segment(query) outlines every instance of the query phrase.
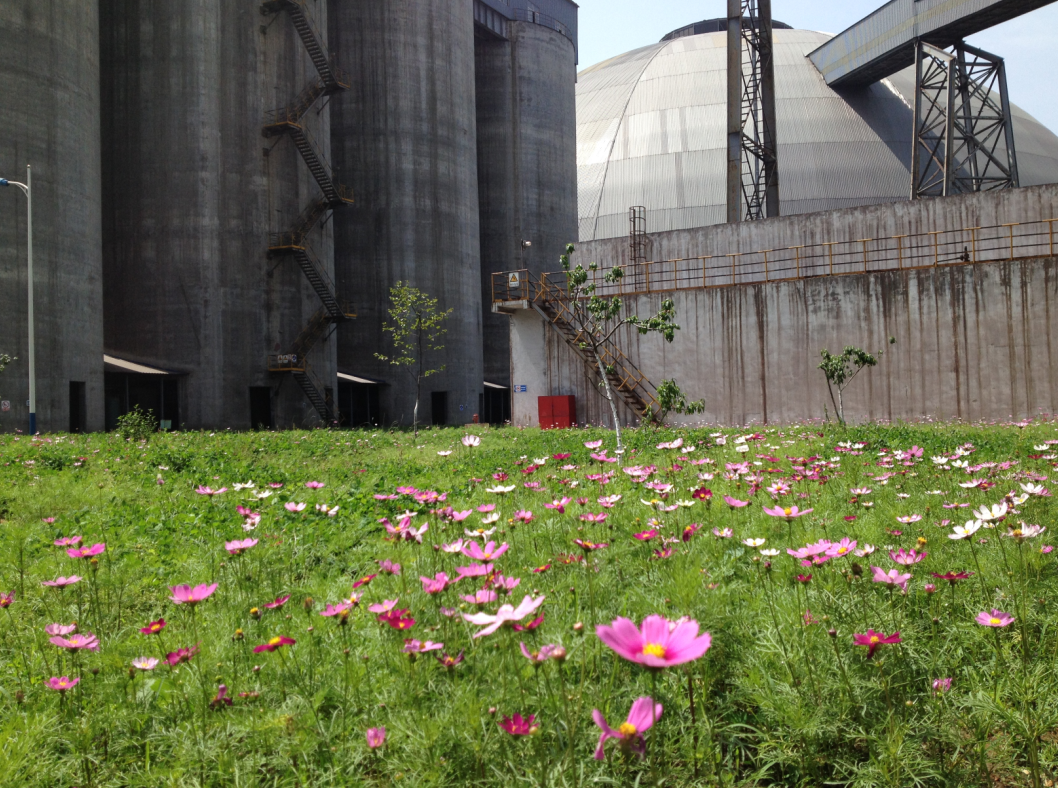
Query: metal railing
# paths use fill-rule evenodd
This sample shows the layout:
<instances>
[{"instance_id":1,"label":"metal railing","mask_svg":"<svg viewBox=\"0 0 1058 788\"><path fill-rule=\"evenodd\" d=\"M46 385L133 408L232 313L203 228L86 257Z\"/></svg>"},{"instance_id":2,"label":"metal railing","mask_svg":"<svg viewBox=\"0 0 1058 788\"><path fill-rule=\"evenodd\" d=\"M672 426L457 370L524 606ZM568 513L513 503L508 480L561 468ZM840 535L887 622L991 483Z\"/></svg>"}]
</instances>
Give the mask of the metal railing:
<instances>
[{"instance_id":1,"label":"metal railing","mask_svg":"<svg viewBox=\"0 0 1058 788\"><path fill-rule=\"evenodd\" d=\"M626 267L620 283L609 284L604 281L605 270L590 273L598 295L609 297L789 281L819 277L947 267L987 262L999 262L1055 256L1055 219L966 228L887 237L800 245L775 249L655 261ZM493 278L493 301L535 300L545 296L554 297L565 290L565 272L544 274L537 283L524 271L495 274Z\"/></svg>"}]
</instances>

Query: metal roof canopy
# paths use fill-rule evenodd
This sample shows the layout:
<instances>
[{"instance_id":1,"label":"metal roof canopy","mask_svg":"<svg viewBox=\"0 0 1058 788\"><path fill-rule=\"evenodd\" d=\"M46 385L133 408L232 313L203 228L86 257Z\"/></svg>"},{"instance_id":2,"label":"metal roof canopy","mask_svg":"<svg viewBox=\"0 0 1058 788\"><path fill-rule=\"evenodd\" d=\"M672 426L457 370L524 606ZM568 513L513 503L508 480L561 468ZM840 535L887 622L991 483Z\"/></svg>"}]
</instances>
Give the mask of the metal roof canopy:
<instances>
[{"instance_id":1,"label":"metal roof canopy","mask_svg":"<svg viewBox=\"0 0 1058 788\"><path fill-rule=\"evenodd\" d=\"M165 376L178 376L183 373L179 373L160 369L136 363L108 355L104 354L103 358L104 362L105 371Z\"/></svg>"},{"instance_id":2,"label":"metal roof canopy","mask_svg":"<svg viewBox=\"0 0 1058 788\"><path fill-rule=\"evenodd\" d=\"M809 57L831 87L862 85L873 83L915 63L915 41L921 40L940 48L950 47L966 37L1050 4L1056 0L892 0L811 53Z\"/></svg>"},{"instance_id":3,"label":"metal roof canopy","mask_svg":"<svg viewBox=\"0 0 1058 788\"><path fill-rule=\"evenodd\" d=\"M384 381L365 378L356 376L349 374L338 372L337 376L339 380L352 383L368 385L385 385Z\"/></svg>"}]
</instances>

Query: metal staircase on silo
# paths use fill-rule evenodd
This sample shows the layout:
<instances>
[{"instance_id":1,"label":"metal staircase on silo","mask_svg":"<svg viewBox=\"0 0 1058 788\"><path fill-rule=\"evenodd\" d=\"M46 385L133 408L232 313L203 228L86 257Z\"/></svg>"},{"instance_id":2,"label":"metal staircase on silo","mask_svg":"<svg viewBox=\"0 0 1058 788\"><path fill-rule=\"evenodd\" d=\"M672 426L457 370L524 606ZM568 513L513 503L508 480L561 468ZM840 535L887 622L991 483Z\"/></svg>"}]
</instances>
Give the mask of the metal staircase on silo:
<instances>
[{"instance_id":1,"label":"metal staircase on silo","mask_svg":"<svg viewBox=\"0 0 1058 788\"><path fill-rule=\"evenodd\" d=\"M321 98L349 88L349 84L326 50L322 37L306 11L304 0L272 0L261 5L262 15L275 15L286 11L319 75L288 105L268 113L263 129L264 137L289 136L322 192L299 216L287 231L270 234L268 253L270 257L289 255L294 258L321 301L322 306L312 317L295 340L289 352L268 357L269 372L291 374L322 419L330 424L334 424L336 413L323 392L325 388L309 367L307 355L332 325L357 317L351 307L339 299L333 282L306 242L309 234L329 211L353 202L350 192L337 181L335 175L303 121L306 114Z\"/></svg>"}]
</instances>

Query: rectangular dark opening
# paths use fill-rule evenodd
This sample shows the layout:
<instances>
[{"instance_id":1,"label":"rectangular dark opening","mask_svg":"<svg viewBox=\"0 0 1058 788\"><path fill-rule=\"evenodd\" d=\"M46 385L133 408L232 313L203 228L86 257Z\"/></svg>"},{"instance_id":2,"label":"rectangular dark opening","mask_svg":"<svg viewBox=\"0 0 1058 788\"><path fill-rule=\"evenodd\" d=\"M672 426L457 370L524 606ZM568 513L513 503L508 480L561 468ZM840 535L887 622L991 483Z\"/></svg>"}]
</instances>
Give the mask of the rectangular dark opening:
<instances>
[{"instance_id":1,"label":"rectangular dark opening","mask_svg":"<svg viewBox=\"0 0 1058 788\"><path fill-rule=\"evenodd\" d=\"M509 388L502 389L486 388L482 397L482 421L489 424L502 425L510 421L511 417L511 393Z\"/></svg>"},{"instance_id":2,"label":"rectangular dark opening","mask_svg":"<svg viewBox=\"0 0 1058 788\"><path fill-rule=\"evenodd\" d=\"M339 380L338 401L341 426L350 428L369 427L376 426L381 423L379 390L381 386L346 382Z\"/></svg>"},{"instance_id":3,"label":"rectangular dark opening","mask_svg":"<svg viewBox=\"0 0 1058 788\"><path fill-rule=\"evenodd\" d=\"M432 424L435 426L444 426L447 424L448 406L448 392L443 391L441 392L431 392L431 408Z\"/></svg>"},{"instance_id":4,"label":"rectangular dark opening","mask_svg":"<svg viewBox=\"0 0 1058 788\"><path fill-rule=\"evenodd\" d=\"M138 405L143 412L150 412L161 431L179 428L179 378L174 376L111 372L104 372L105 429L110 432L116 428L118 419L130 412ZM71 407L71 424L74 411ZM73 400L73 391L71 387L71 403Z\"/></svg>"},{"instance_id":5,"label":"rectangular dark opening","mask_svg":"<svg viewBox=\"0 0 1058 788\"><path fill-rule=\"evenodd\" d=\"M70 433L83 433L87 431L86 382L69 381L69 413L70 417L69 428Z\"/></svg>"},{"instance_id":6,"label":"rectangular dark opening","mask_svg":"<svg viewBox=\"0 0 1058 788\"><path fill-rule=\"evenodd\" d=\"M249 387L250 405L250 414L251 428L255 430L274 429L272 403L272 391L270 387Z\"/></svg>"}]
</instances>

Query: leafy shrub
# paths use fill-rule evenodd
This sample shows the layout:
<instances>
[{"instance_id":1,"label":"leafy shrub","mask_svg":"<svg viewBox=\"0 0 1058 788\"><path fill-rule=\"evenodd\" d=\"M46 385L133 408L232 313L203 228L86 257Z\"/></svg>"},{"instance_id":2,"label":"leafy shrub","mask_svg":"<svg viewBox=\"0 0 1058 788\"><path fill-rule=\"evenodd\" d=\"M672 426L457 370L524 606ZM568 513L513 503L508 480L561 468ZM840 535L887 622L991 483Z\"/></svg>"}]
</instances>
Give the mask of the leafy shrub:
<instances>
[{"instance_id":1,"label":"leafy shrub","mask_svg":"<svg viewBox=\"0 0 1058 788\"><path fill-rule=\"evenodd\" d=\"M144 411L137 405L129 412L117 419L117 431L124 440L145 441L157 430L157 422L151 410Z\"/></svg>"}]
</instances>

